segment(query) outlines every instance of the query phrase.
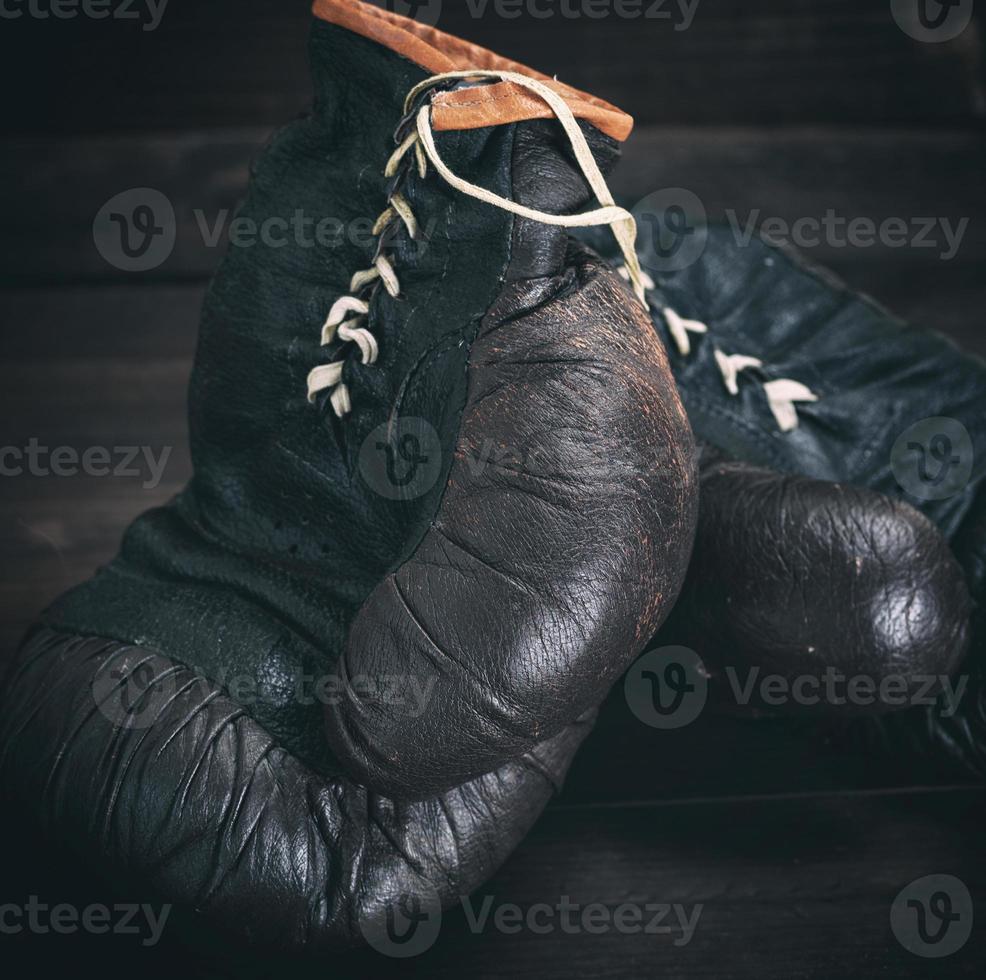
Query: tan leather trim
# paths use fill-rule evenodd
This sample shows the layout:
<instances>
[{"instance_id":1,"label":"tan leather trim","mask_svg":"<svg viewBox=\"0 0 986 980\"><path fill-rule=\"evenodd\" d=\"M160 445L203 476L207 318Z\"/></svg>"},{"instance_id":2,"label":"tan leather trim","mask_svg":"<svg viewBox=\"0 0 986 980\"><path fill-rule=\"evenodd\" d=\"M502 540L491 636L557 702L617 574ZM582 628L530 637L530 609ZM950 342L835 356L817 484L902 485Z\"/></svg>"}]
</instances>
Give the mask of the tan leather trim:
<instances>
[{"instance_id":1,"label":"tan leather trim","mask_svg":"<svg viewBox=\"0 0 986 980\"><path fill-rule=\"evenodd\" d=\"M634 119L610 103L566 85L523 65L500 56L484 48L392 12L354 0L314 0L313 9L315 16L381 44L434 74L472 69L518 72L547 83L566 100L576 117L587 121L614 139L624 141L632 130ZM511 83L496 83L482 88L464 89L439 94L434 102L433 123L435 130L471 129L532 119L549 118L553 115L548 107L529 91Z\"/></svg>"},{"instance_id":2,"label":"tan leather trim","mask_svg":"<svg viewBox=\"0 0 986 980\"><path fill-rule=\"evenodd\" d=\"M485 86L439 93L433 103L432 123L435 130L471 129L531 119L547 119L555 117L552 110L533 93L512 82L499 82ZM633 126L632 118L618 110L610 111L579 99L578 94L562 83L550 80L546 83L565 99L576 117L587 120L611 137L622 142L629 136Z\"/></svg>"}]
</instances>

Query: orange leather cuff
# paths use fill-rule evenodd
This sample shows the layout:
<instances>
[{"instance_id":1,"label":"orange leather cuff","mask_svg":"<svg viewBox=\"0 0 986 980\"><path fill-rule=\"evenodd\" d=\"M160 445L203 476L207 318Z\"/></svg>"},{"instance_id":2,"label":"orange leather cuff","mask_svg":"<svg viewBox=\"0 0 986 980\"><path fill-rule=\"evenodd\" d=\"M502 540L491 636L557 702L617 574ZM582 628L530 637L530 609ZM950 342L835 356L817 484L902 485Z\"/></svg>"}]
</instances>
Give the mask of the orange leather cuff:
<instances>
[{"instance_id":1,"label":"orange leather cuff","mask_svg":"<svg viewBox=\"0 0 986 980\"><path fill-rule=\"evenodd\" d=\"M354 0L314 0L313 11L315 16L381 44L434 74L474 69L517 72L546 83L566 100L576 118L584 119L611 137L622 142L629 136L633 126L633 118L608 102L575 89L523 65L500 56L484 48L392 12ZM470 129L540 118L553 118L553 111L533 93L509 81L439 93L433 101L432 124L437 131Z\"/></svg>"}]
</instances>

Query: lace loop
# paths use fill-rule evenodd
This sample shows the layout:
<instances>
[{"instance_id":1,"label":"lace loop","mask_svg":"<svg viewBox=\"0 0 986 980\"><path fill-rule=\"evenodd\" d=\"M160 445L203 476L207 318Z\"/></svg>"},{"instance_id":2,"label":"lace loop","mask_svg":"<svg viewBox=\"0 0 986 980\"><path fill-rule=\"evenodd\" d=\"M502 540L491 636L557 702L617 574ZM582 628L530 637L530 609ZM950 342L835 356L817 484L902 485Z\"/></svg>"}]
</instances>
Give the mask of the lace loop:
<instances>
[{"instance_id":1,"label":"lace loop","mask_svg":"<svg viewBox=\"0 0 986 980\"><path fill-rule=\"evenodd\" d=\"M636 225L631 213L616 204L575 117L563 98L546 84L515 72L472 70L437 74L413 87L405 101L405 118L409 119L418 97L441 83L474 79L495 79L511 82L534 92L551 108L566 133L582 173L602 207L576 215L556 215L520 205L459 177L448 168L437 151L431 124L431 105L426 102L415 111L414 125L387 160L383 175L400 186L398 175L403 162L412 149L419 177L426 178L429 162L449 185L465 194L504 211L548 225L573 228L610 224L626 261L626 275L641 303L646 307L646 285L635 249ZM376 362L379 352L377 341L362 323L369 315L369 301L351 294L336 300L323 327L321 344L325 345L337 338L358 345L364 365ZM313 403L321 390L334 388L330 401L339 418L352 409L347 387L341 380L343 360L311 369L307 378L308 400ZM372 268L355 273L349 287L354 294L380 283L389 295L397 299L401 286L392 264L379 247ZM381 242L394 221L400 219L412 240L417 238L419 225L406 198L395 188L388 197L388 206L373 225L373 233Z\"/></svg>"},{"instance_id":2,"label":"lace loop","mask_svg":"<svg viewBox=\"0 0 986 980\"><path fill-rule=\"evenodd\" d=\"M809 387L793 379L781 378L761 382L771 412L780 431L785 433L798 429L800 422L796 404L818 402L819 398ZM761 370L765 367L762 359L742 354L728 354L716 347L713 352L715 361L728 393L734 397L739 395L739 375L746 370ZM668 305L658 308L681 356L688 356L691 351L690 333L704 335L710 332L708 326L701 321L683 318ZM649 291L656 288L648 276L644 287ZM626 267L622 265L617 271L626 278L628 274Z\"/></svg>"},{"instance_id":3,"label":"lace loop","mask_svg":"<svg viewBox=\"0 0 986 980\"><path fill-rule=\"evenodd\" d=\"M335 302L322 328L321 344L326 345L332 341L340 327L348 327L358 324L369 309L368 303L353 296L344 296ZM354 311L358 316L347 319L346 314Z\"/></svg>"},{"instance_id":4,"label":"lace loop","mask_svg":"<svg viewBox=\"0 0 986 980\"><path fill-rule=\"evenodd\" d=\"M360 350L363 364L373 364L377 359L379 351L377 341L368 329L361 327L353 327L343 323L338 329L338 335L342 340L356 343Z\"/></svg>"},{"instance_id":5,"label":"lace loop","mask_svg":"<svg viewBox=\"0 0 986 980\"><path fill-rule=\"evenodd\" d=\"M309 390L308 401L313 402L318 391L340 385L343 365L343 361L335 361L330 363L318 366L312 369L308 377Z\"/></svg>"},{"instance_id":6,"label":"lace loop","mask_svg":"<svg viewBox=\"0 0 986 980\"><path fill-rule=\"evenodd\" d=\"M727 355L717 348L714 352L715 359L722 375L727 391L734 396L739 394L738 381L739 373L751 368L763 368L763 362L757 358L740 354Z\"/></svg>"},{"instance_id":7,"label":"lace loop","mask_svg":"<svg viewBox=\"0 0 986 980\"><path fill-rule=\"evenodd\" d=\"M667 307L662 311L665 321L679 351L684 357L691 353L691 344L688 333L704 334L708 333L708 327L700 321L682 318L671 307Z\"/></svg>"},{"instance_id":8,"label":"lace loop","mask_svg":"<svg viewBox=\"0 0 986 980\"><path fill-rule=\"evenodd\" d=\"M817 402L818 398L812 390L800 382L789 379L778 379L764 383L763 387L768 400L768 404L780 430L786 433L798 428L799 424L796 403L805 402Z\"/></svg>"}]
</instances>

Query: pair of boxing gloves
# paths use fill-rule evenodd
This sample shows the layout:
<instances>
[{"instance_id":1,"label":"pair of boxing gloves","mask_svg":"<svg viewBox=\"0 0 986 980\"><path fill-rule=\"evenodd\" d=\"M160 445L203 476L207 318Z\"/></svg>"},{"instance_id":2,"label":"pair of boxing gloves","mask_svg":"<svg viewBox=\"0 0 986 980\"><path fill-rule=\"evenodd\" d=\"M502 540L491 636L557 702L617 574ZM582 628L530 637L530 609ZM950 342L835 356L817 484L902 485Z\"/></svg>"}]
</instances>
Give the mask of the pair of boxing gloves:
<instances>
[{"instance_id":1,"label":"pair of boxing gloves","mask_svg":"<svg viewBox=\"0 0 986 980\"><path fill-rule=\"evenodd\" d=\"M983 590L984 519L981 469L929 515L892 496L873 440L913 408L976 418L983 398L981 367L926 332L904 332L886 316L762 243L743 249L712 233L703 257L683 271L647 281L627 248L625 217L602 185L630 121L608 104L376 7L320 0L312 43L315 111L278 133L255 168L241 216L262 225L301 212L353 229L373 217L372 239L295 240L280 248L232 248L206 298L189 402L194 478L176 500L137 519L116 560L49 608L6 669L0 694L0 768L6 801L121 882L160 894L186 920L263 947L310 951L361 940L409 893L445 905L480 885L507 856L557 789L607 690L649 646L677 643L694 649L724 702L730 669L820 678L828 671L901 680L893 701L814 707L881 715L930 676L945 677L983 650L970 618ZM611 265L572 237L565 218L590 210L623 233ZM865 370L834 355L832 326L872 354ZM952 750L970 759L978 742L973 711ZM635 293L614 269L625 262Z\"/></svg>"}]
</instances>

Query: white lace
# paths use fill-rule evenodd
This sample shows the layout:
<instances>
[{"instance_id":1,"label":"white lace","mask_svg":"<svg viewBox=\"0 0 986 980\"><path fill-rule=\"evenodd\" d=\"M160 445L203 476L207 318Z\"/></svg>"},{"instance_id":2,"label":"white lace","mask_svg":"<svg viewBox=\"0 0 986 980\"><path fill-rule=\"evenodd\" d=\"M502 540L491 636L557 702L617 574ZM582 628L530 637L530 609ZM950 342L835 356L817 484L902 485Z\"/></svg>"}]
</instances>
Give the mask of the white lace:
<instances>
[{"instance_id":1,"label":"white lace","mask_svg":"<svg viewBox=\"0 0 986 980\"><path fill-rule=\"evenodd\" d=\"M799 427L797 404L817 402L819 397L808 387L799 381L783 378L761 382L768 405L781 432L791 432ZM732 396L739 396L739 374L749 370L761 370L765 367L761 359L742 354L727 354L717 347L713 350L716 363L728 393ZM691 351L690 334L704 335L709 333L709 327L700 321L682 318L673 308L663 306L660 311L670 334L680 354L687 357ZM656 288L652 280L643 272L646 291ZM625 279L630 275L626 266L621 266L618 271Z\"/></svg>"},{"instance_id":2,"label":"white lace","mask_svg":"<svg viewBox=\"0 0 986 980\"><path fill-rule=\"evenodd\" d=\"M635 247L636 227L632 214L615 203L577 121L565 100L547 85L519 73L476 70L438 74L413 87L405 101L405 115L422 92L448 80L497 79L515 83L537 94L552 110L565 131L584 177L602 206L597 209L577 215L555 215L529 208L497 195L454 174L443 162L435 145L428 103L417 111L414 128L395 150L383 171L387 178L393 177L405 155L413 149L420 178L426 177L429 161L441 177L458 191L505 211L549 225L565 227L611 226L626 261L625 273L641 303L646 307L645 287ZM369 289L379 282L391 297L399 297L400 283L390 260L378 253L372 268L355 273L349 285L350 293L335 301L322 328L321 345L328 345L336 338L358 345L363 365L376 362L379 352L377 341L366 325L370 313ZM344 417L351 409L349 391L342 379L344 359L312 368L307 379L308 400L313 403L321 390L333 389L329 400L337 416ZM373 234L379 236L396 219L402 222L413 241L419 229L407 199L395 191L373 227Z\"/></svg>"}]
</instances>

